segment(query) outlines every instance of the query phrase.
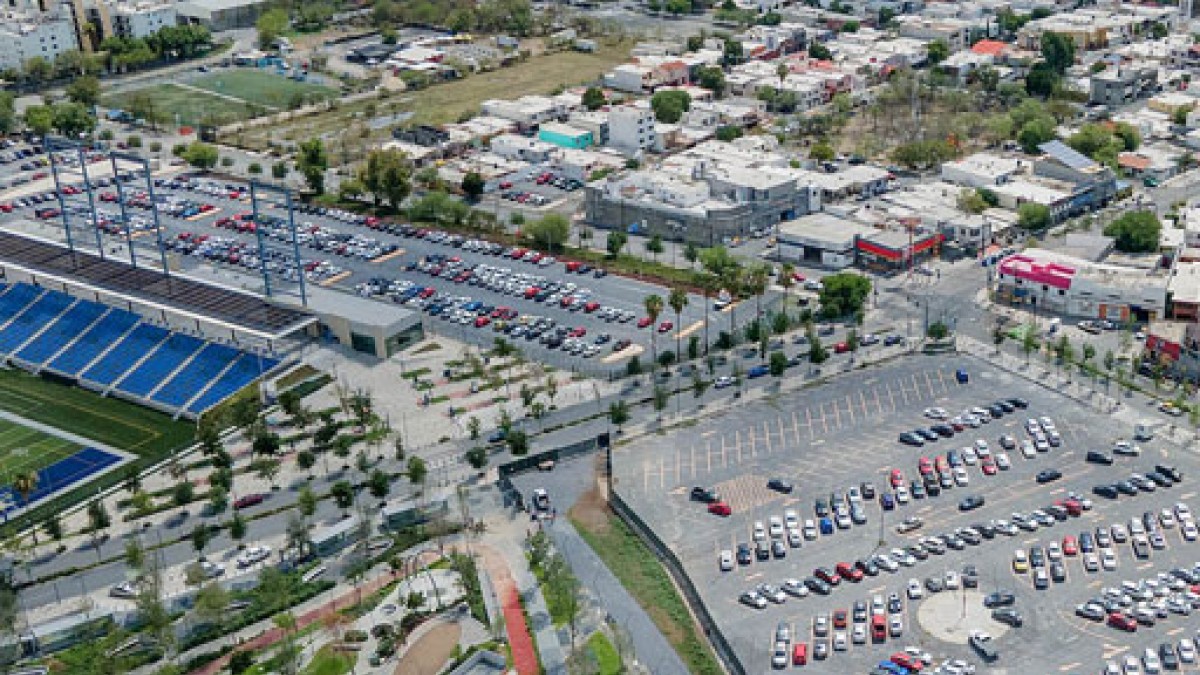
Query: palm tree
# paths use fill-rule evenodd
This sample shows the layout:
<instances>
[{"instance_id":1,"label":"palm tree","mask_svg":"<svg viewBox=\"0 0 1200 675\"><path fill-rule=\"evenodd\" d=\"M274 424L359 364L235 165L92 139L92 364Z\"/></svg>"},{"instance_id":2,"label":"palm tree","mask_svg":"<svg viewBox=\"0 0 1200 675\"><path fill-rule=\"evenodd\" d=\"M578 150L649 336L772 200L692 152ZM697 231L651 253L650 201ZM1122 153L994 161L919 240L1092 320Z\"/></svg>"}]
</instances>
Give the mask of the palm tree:
<instances>
[{"instance_id":1,"label":"palm tree","mask_svg":"<svg viewBox=\"0 0 1200 675\"><path fill-rule=\"evenodd\" d=\"M683 288L675 287L670 290L667 300L667 303L672 309L676 315L676 324L675 328L676 344L676 354L678 363L683 361L680 344L681 336L681 314L684 308L690 303L686 292Z\"/></svg>"},{"instance_id":2,"label":"palm tree","mask_svg":"<svg viewBox=\"0 0 1200 675\"><path fill-rule=\"evenodd\" d=\"M16 476L13 483L13 488L21 497L23 505L28 506L29 496L38 488L39 476L35 471L26 471Z\"/></svg>"},{"instance_id":3,"label":"palm tree","mask_svg":"<svg viewBox=\"0 0 1200 675\"><path fill-rule=\"evenodd\" d=\"M656 364L657 360L656 338L657 332L657 320L664 306L663 300L658 294L650 294L644 298L643 302L646 313L650 320L649 327L651 331L652 347L652 362Z\"/></svg>"},{"instance_id":4,"label":"palm tree","mask_svg":"<svg viewBox=\"0 0 1200 675\"><path fill-rule=\"evenodd\" d=\"M709 331L709 314L712 302L712 293L716 291L719 287L719 280L714 274L706 273L700 277L700 284L703 295L704 315L704 354L707 355L709 351L710 340Z\"/></svg>"},{"instance_id":5,"label":"palm tree","mask_svg":"<svg viewBox=\"0 0 1200 675\"><path fill-rule=\"evenodd\" d=\"M767 289L770 276L770 270L768 266L764 264L757 264L748 269L744 282L747 291L755 296L756 300L756 321L761 323L762 315L761 300Z\"/></svg>"},{"instance_id":6,"label":"palm tree","mask_svg":"<svg viewBox=\"0 0 1200 675\"><path fill-rule=\"evenodd\" d=\"M790 263L784 263L780 269L779 282L785 293L783 304L783 311L786 316L787 304L787 299L790 294L790 290L795 282L794 276L795 272L795 267Z\"/></svg>"},{"instance_id":7,"label":"palm tree","mask_svg":"<svg viewBox=\"0 0 1200 675\"><path fill-rule=\"evenodd\" d=\"M505 359L516 353L516 348L503 338L498 337L494 339L493 354L500 359ZM511 382L508 376L510 373L506 372L505 384L506 388L506 396L511 397L510 386ZM506 369L506 371L511 368L511 362Z\"/></svg>"},{"instance_id":8,"label":"palm tree","mask_svg":"<svg viewBox=\"0 0 1200 675\"><path fill-rule=\"evenodd\" d=\"M723 270L720 277L721 282L725 289L731 296L731 303L728 308L730 320L730 325L729 334L732 340L736 334L735 329L736 322L735 317L737 300L737 296L744 282L745 272L740 266L729 266Z\"/></svg>"}]
</instances>

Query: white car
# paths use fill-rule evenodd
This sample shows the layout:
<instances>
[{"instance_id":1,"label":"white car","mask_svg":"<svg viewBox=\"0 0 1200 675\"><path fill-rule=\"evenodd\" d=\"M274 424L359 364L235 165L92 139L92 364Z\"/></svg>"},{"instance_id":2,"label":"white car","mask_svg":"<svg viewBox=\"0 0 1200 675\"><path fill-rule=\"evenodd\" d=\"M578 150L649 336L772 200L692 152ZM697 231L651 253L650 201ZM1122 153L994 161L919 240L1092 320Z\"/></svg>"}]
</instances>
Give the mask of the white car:
<instances>
[{"instance_id":1,"label":"white car","mask_svg":"<svg viewBox=\"0 0 1200 675\"><path fill-rule=\"evenodd\" d=\"M236 560L238 567L243 568L250 567L268 558L271 553L271 547L264 545L257 545L247 548L242 555L238 556Z\"/></svg>"},{"instance_id":2,"label":"white car","mask_svg":"<svg viewBox=\"0 0 1200 675\"><path fill-rule=\"evenodd\" d=\"M897 502L904 505L910 501L910 494L906 485L900 485L895 488L895 497Z\"/></svg>"},{"instance_id":3,"label":"white car","mask_svg":"<svg viewBox=\"0 0 1200 675\"><path fill-rule=\"evenodd\" d=\"M1083 555L1082 561L1085 570L1089 572L1094 572L1098 570L1100 566L1100 561L1098 555L1094 552L1088 552Z\"/></svg>"},{"instance_id":4,"label":"white car","mask_svg":"<svg viewBox=\"0 0 1200 675\"><path fill-rule=\"evenodd\" d=\"M930 419L939 420L945 420L949 415L945 409L938 407L932 407L924 410L924 415Z\"/></svg>"},{"instance_id":5,"label":"white car","mask_svg":"<svg viewBox=\"0 0 1200 675\"><path fill-rule=\"evenodd\" d=\"M787 529L799 529L800 523L797 512L792 509L787 509L784 514L784 521Z\"/></svg>"},{"instance_id":6,"label":"white car","mask_svg":"<svg viewBox=\"0 0 1200 675\"><path fill-rule=\"evenodd\" d=\"M787 643L781 641L775 643L772 655L772 666L777 669L785 668L788 664L789 656Z\"/></svg>"},{"instance_id":7,"label":"white car","mask_svg":"<svg viewBox=\"0 0 1200 675\"><path fill-rule=\"evenodd\" d=\"M987 441L983 439L977 439L974 446L976 454L980 457L986 457L990 455L990 450Z\"/></svg>"},{"instance_id":8,"label":"white car","mask_svg":"<svg viewBox=\"0 0 1200 675\"><path fill-rule=\"evenodd\" d=\"M995 454L994 460L998 469L1005 471L1009 470L1011 467L1011 462L1007 453L1003 452L999 452Z\"/></svg>"},{"instance_id":9,"label":"white car","mask_svg":"<svg viewBox=\"0 0 1200 675\"><path fill-rule=\"evenodd\" d=\"M972 447L968 446L961 449L961 456L964 463L969 466L972 466L976 464L978 458L975 449Z\"/></svg>"},{"instance_id":10,"label":"white car","mask_svg":"<svg viewBox=\"0 0 1200 675\"><path fill-rule=\"evenodd\" d=\"M1149 675L1153 675L1161 672L1162 668L1162 663L1157 653L1153 648L1146 648L1142 659L1145 672Z\"/></svg>"},{"instance_id":11,"label":"white car","mask_svg":"<svg viewBox=\"0 0 1200 675\"><path fill-rule=\"evenodd\" d=\"M753 541L764 541L767 537L766 529L762 521L755 521L753 527Z\"/></svg>"},{"instance_id":12,"label":"white car","mask_svg":"<svg viewBox=\"0 0 1200 675\"><path fill-rule=\"evenodd\" d=\"M783 520L777 516L771 516L769 519L769 534L772 539L778 539L783 537L784 531Z\"/></svg>"},{"instance_id":13,"label":"white car","mask_svg":"<svg viewBox=\"0 0 1200 675\"><path fill-rule=\"evenodd\" d=\"M952 570L947 570L944 575L944 585L947 590L955 590L959 588L960 584L960 578L956 571Z\"/></svg>"},{"instance_id":14,"label":"white car","mask_svg":"<svg viewBox=\"0 0 1200 675\"><path fill-rule=\"evenodd\" d=\"M961 487L966 487L969 483L969 478L964 466L952 467L952 473L955 484Z\"/></svg>"},{"instance_id":15,"label":"white car","mask_svg":"<svg viewBox=\"0 0 1200 675\"><path fill-rule=\"evenodd\" d=\"M1063 553L1060 545L1058 541L1051 541L1046 548L1047 558L1051 561L1061 561L1063 557Z\"/></svg>"},{"instance_id":16,"label":"white car","mask_svg":"<svg viewBox=\"0 0 1200 675\"><path fill-rule=\"evenodd\" d=\"M924 592L923 587L921 583L918 579L910 579L907 584L907 594L909 599L912 600L923 598Z\"/></svg>"},{"instance_id":17,"label":"white car","mask_svg":"<svg viewBox=\"0 0 1200 675\"><path fill-rule=\"evenodd\" d=\"M1140 456L1141 452L1141 448L1137 445L1125 440L1114 442L1113 453L1118 455L1133 456Z\"/></svg>"},{"instance_id":18,"label":"white car","mask_svg":"<svg viewBox=\"0 0 1200 675\"><path fill-rule=\"evenodd\" d=\"M818 531L814 520L810 519L806 519L804 522L803 531L804 538L808 540L814 540L818 538Z\"/></svg>"},{"instance_id":19,"label":"white car","mask_svg":"<svg viewBox=\"0 0 1200 675\"><path fill-rule=\"evenodd\" d=\"M858 645L865 644L867 639L866 623L856 623L853 625L851 637L853 643Z\"/></svg>"},{"instance_id":20,"label":"white car","mask_svg":"<svg viewBox=\"0 0 1200 675\"><path fill-rule=\"evenodd\" d=\"M895 638L901 637L903 634L903 622L900 615L891 615L889 622L889 633L890 637Z\"/></svg>"},{"instance_id":21,"label":"white car","mask_svg":"<svg viewBox=\"0 0 1200 675\"><path fill-rule=\"evenodd\" d=\"M1106 571L1114 571L1117 567L1117 560L1114 551L1110 548L1101 549L1101 562L1102 568Z\"/></svg>"},{"instance_id":22,"label":"white car","mask_svg":"<svg viewBox=\"0 0 1200 675\"><path fill-rule=\"evenodd\" d=\"M1029 440L1022 440L1020 448L1023 456L1028 459L1036 456L1036 449L1033 443Z\"/></svg>"},{"instance_id":23,"label":"white car","mask_svg":"<svg viewBox=\"0 0 1200 675\"><path fill-rule=\"evenodd\" d=\"M1178 652L1181 663L1195 663L1197 658L1197 652L1195 642L1190 638L1182 638L1178 644Z\"/></svg>"},{"instance_id":24,"label":"white car","mask_svg":"<svg viewBox=\"0 0 1200 675\"><path fill-rule=\"evenodd\" d=\"M795 597L807 597L809 593L809 589L804 583L797 579L793 578L788 578L781 585L781 590Z\"/></svg>"},{"instance_id":25,"label":"white car","mask_svg":"<svg viewBox=\"0 0 1200 675\"><path fill-rule=\"evenodd\" d=\"M1191 509L1186 503L1180 502L1175 505L1175 513L1180 520L1193 520L1193 515Z\"/></svg>"},{"instance_id":26,"label":"white car","mask_svg":"<svg viewBox=\"0 0 1200 675\"><path fill-rule=\"evenodd\" d=\"M719 567L721 571L731 571L734 567L734 559L732 551L728 550L722 550L719 555Z\"/></svg>"},{"instance_id":27,"label":"white car","mask_svg":"<svg viewBox=\"0 0 1200 675\"><path fill-rule=\"evenodd\" d=\"M1163 508L1160 513L1159 518L1162 527L1167 529L1174 528L1176 524L1176 519L1172 510L1168 508Z\"/></svg>"},{"instance_id":28,"label":"white car","mask_svg":"<svg viewBox=\"0 0 1200 675\"><path fill-rule=\"evenodd\" d=\"M833 651L846 651L848 647L848 638L845 631L836 631L833 640Z\"/></svg>"},{"instance_id":29,"label":"white car","mask_svg":"<svg viewBox=\"0 0 1200 675\"><path fill-rule=\"evenodd\" d=\"M1195 541L1200 533L1197 529L1195 523L1190 520L1183 520L1181 527L1181 534L1186 541Z\"/></svg>"}]
</instances>

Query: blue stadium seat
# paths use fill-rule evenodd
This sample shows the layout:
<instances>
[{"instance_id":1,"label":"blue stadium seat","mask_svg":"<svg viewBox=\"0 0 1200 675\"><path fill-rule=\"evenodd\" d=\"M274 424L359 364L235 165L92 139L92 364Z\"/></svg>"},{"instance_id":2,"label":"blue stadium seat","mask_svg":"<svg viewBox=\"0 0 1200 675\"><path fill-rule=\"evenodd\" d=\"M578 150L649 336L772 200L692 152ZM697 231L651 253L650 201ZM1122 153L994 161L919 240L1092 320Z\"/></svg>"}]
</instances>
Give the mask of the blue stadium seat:
<instances>
[{"instance_id":1,"label":"blue stadium seat","mask_svg":"<svg viewBox=\"0 0 1200 675\"><path fill-rule=\"evenodd\" d=\"M242 354L234 348L215 343L208 343L187 366L180 371L155 394L152 399L176 408L181 407L202 391L232 363Z\"/></svg>"},{"instance_id":2,"label":"blue stadium seat","mask_svg":"<svg viewBox=\"0 0 1200 675\"><path fill-rule=\"evenodd\" d=\"M179 333L174 333L139 366L117 382L116 388L124 392L138 396L147 396L173 371L180 366L204 346L205 342L197 338Z\"/></svg>"},{"instance_id":3,"label":"blue stadium seat","mask_svg":"<svg viewBox=\"0 0 1200 675\"><path fill-rule=\"evenodd\" d=\"M11 353L40 330L50 323L70 305L75 301L71 296L55 291L47 291L27 308L13 319L0 333L0 353Z\"/></svg>"},{"instance_id":4,"label":"blue stadium seat","mask_svg":"<svg viewBox=\"0 0 1200 675\"><path fill-rule=\"evenodd\" d=\"M234 394L260 377L263 372L267 372L278 364L278 360L266 357L261 357L262 370L259 369L260 357L244 352L225 375L212 384L203 394L188 406L188 412L199 414Z\"/></svg>"},{"instance_id":5,"label":"blue stadium seat","mask_svg":"<svg viewBox=\"0 0 1200 675\"><path fill-rule=\"evenodd\" d=\"M105 312L107 307L93 302L81 301L65 313L36 339L18 352L18 357L31 363L40 364L47 360L77 337Z\"/></svg>"},{"instance_id":6,"label":"blue stadium seat","mask_svg":"<svg viewBox=\"0 0 1200 675\"><path fill-rule=\"evenodd\" d=\"M0 325L18 313L41 293L42 289L23 283L13 285L7 292L0 296Z\"/></svg>"},{"instance_id":7,"label":"blue stadium seat","mask_svg":"<svg viewBox=\"0 0 1200 675\"><path fill-rule=\"evenodd\" d=\"M143 323L139 325L125 338L89 369L82 373L81 377L101 385L110 385L119 378L135 363L167 338L170 333L159 327Z\"/></svg>"},{"instance_id":8,"label":"blue stadium seat","mask_svg":"<svg viewBox=\"0 0 1200 675\"><path fill-rule=\"evenodd\" d=\"M65 375L74 376L86 367L110 345L116 341L139 321L137 315L121 309L114 308L89 330L81 335L70 347L51 362L48 367Z\"/></svg>"}]
</instances>

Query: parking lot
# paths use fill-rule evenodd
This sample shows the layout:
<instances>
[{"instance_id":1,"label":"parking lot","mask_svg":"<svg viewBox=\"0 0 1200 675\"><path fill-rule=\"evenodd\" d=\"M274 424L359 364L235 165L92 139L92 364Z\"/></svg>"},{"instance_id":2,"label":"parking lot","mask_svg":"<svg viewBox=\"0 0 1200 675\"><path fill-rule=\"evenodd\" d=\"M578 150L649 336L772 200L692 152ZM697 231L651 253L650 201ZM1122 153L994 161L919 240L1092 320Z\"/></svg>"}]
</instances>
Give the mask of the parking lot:
<instances>
[{"instance_id":1,"label":"parking lot","mask_svg":"<svg viewBox=\"0 0 1200 675\"><path fill-rule=\"evenodd\" d=\"M666 300L666 289L538 254L437 231L404 226L387 226L372 218L332 210L303 207L295 215L301 246L301 266L307 281L405 305L428 314L431 330L487 347L498 337L506 336L530 356L562 366L586 366L592 371L620 371L634 354L647 362L653 334L660 350L674 349L677 335L685 349L691 336L703 337L704 300L694 294L680 317L667 307L654 323L645 322L644 298L654 292ZM260 218L254 222L248 187L238 182L184 176L155 179L154 197L158 202L164 242L186 268L207 263L255 275L264 264L274 275L297 282L290 243L286 242L286 212L275 195L259 196ZM153 245L150 198L143 181L130 179L122 183L130 229L139 248ZM99 213L96 223L114 243L125 240L124 223L113 178L95 178L94 197ZM58 201L52 190L0 200L0 221L43 216L43 220L58 218ZM67 187L64 196L72 223L85 228L91 224L86 192ZM265 261L261 260L256 239L260 229L269 246ZM737 315L739 323L752 317L744 310ZM548 183L537 187L558 191ZM724 329L729 321L717 318Z\"/></svg>"},{"instance_id":2,"label":"parking lot","mask_svg":"<svg viewBox=\"0 0 1200 675\"><path fill-rule=\"evenodd\" d=\"M1113 465L1084 462L1088 450L1106 451L1133 431L1071 400L971 357L919 357L846 375L816 389L715 414L668 437L622 446L614 455L615 488L677 553L749 672L769 671L778 623L788 625L791 646L805 642L811 671L860 674L908 646L929 653L936 663L956 658L982 667L980 656L967 644L970 630L986 630L1000 657L980 672L1101 672L1105 664L1193 634L1186 618L1174 614L1129 634L1074 614L1076 607L1110 588L1200 561L1200 548L1183 536L1183 526L1166 527L1140 558L1129 541L1100 546L1095 532L1183 502L1200 508L1187 479L1190 461L1157 439L1142 443L1142 456L1112 455ZM924 414L931 408L943 408L951 415L1008 398L1020 398L1029 405L939 440L915 447L899 443L898 434L937 423ZM1109 499L1093 494L1093 488L1153 470L1156 464L1180 465L1184 484ZM884 635L877 639L866 622L833 628L837 610L852 612L857 601L871 606L877 595L885 607ZM1017 629L993 620L981 601L996 590L1012 591L1023 625ZM938 496L925 495L920 458L928 458L929 471L946 461L950 487L940 480ZM1026 429L1027 419L1048 417L1059 444L1041 449ZM714 515L690 494L695 487L714 490L732 513L726 517ZM763 524L766 560L754 553L746 565L736 561L739 543L754 549L758 523ZM1042 570L1014 571L1015 550L1038 557L1041 548ZM826 574L841 580L823 596L807 578ZM819 517L833 502L848 511L842 526L833 512L824 528ZM767 487L771 478L782 478L794 485L790 495ZM760 610L741 595L757 588L766 602ZM920 518L921 526L901 535L896 528L909 517ZM985 440L988 460L962 452ZM963 512L960 503L968 496L981 496L984 504ZM719 566L723 551L735 558L728 572ZM908 498L885 511L880 501L901 496ZM793 519L799 536L792 542L784 532ZM820 642L828 652L824 661L813 658ZM956 369L966 369L969 382L958 383ZM1015 447L1004 449L1000 436L1011 436ZM864 481L879 494L865 498ZM859 503L853 520L845 505ZM913 495L914 478L923 496ZM1035 447L1023 453L1024 440Z\"/></svg>"}]
</instances>

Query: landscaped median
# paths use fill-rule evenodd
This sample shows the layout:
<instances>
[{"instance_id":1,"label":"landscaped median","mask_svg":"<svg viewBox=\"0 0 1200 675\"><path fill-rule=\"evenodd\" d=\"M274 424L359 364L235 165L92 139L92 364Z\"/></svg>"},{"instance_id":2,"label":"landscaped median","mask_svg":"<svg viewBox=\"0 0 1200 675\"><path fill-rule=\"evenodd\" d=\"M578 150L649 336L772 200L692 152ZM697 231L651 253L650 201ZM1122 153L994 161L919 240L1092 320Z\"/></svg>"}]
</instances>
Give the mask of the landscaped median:
<instances>
[{"instance_id":1,"label":"landscaped median","mask_svg":"<svg viewBox=\"0 0 1200 675\"><path fill-rule=\"evenodd\" d=\"M659 563L657 558L627 526L606 507L581 507L577 504L571 511L571 521L577 530L641 606L672 645L691 673L702 675L719 675L724 672L708 644L698 632L695 621L667 572Z\"/></svg>"}]
</instances>

